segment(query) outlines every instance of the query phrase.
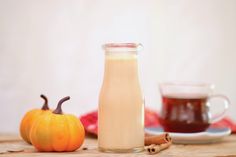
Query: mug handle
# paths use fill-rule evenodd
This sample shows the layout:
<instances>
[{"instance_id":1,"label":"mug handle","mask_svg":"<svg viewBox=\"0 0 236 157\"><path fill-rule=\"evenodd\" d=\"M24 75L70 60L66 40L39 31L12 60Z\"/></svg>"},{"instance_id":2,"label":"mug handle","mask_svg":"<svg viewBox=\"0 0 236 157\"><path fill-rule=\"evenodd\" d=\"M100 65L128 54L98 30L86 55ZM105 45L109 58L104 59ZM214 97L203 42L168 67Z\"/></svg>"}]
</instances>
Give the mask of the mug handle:
<instances>
[{"instance_id":1,"label":"mug handle","mask_svg":"<svg viewBox=\"0 0 236 157\"><path fill-rule=\"evenodd\" d=\"M221 101L223 101L224 110L221 112L214 115L211 115L210 118L210 123L214 123L224 118L225 115L227 110L228 110L230 103L230 102L229 98L224 95L218 94L217 95L213 95L209 96L207 103L211 105L209 105L211 108L212 104L209 102L213 99L221 99Z\"/></svg>"}]
</instances>

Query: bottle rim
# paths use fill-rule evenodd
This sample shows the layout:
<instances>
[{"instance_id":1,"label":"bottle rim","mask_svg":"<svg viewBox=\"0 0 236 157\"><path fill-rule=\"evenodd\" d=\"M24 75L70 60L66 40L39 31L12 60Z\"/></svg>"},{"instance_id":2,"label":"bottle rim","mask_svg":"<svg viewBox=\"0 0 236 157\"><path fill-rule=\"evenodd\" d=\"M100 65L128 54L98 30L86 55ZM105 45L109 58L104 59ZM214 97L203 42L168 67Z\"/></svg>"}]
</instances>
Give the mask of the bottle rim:
<instances>
[{"instance_id":1,"label":"bottle rim","mask_svg":"<svg viewBox=\"0 0 236 157\"><path fill-rule=\"evenodd\" d=\"M143 47L142 44L138 43L107 43L103 45L102 44L102 48L106 51L110 52L111 51L138 51Z\"/></svg>"}]
</instances>

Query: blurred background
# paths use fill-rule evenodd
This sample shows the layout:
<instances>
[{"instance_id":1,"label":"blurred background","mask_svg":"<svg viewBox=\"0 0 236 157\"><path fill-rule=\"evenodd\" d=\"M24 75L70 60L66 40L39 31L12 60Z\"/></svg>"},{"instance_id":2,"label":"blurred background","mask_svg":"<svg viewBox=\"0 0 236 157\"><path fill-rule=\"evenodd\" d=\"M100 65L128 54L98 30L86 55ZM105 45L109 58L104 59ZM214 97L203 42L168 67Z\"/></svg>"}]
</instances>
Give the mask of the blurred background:
<instances>
[{"instance_id":1,"label":"blurred background","mask_svg":"<svg viewBox=\"0 0 236 157\"><path fill-rule=\"evenodd\" d=\"M160 110L160 95L158 87L158 83L165 81L196 81L214 83L216 86L215 93L222 93L228 96L232 103L228 115L236 120L236 17L236 0L122 0L43 0L0 0L0 125L0 132L18 132L19 123L25 112L33 108L40 108L44 101L39 96L42 93L48 96L50 108L55 108L59 99L67 95L71 96L71 100L63 105L64 112L80 115L97 108L99 92L103 78L104 54L101 45L108 42L138 42L143 44L144 48L139 54L140 78L146 102L146 106L155 110Z\"/></svg>"}]
</instances>

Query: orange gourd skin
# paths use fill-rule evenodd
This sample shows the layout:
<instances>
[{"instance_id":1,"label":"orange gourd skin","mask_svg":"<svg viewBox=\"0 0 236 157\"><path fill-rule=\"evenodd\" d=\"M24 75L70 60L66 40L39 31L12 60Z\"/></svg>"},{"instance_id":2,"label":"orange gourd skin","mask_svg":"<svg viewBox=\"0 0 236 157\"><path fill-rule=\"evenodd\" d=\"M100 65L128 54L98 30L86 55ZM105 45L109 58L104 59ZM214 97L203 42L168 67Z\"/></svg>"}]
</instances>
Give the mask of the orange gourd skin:
<instances>
[{"instance_id":1,"label":"orange gourd skin","mask_svg":"<svg viewBox=\"0 0 236 157\"><path fill-rule=\"evenodd\" d=\"M32 125L37 118L41 115L43 115L51 112L51 109L50 111L47 105L47 98L45 96L41 95L41 96L45 101L45 103L43 107L41 108L43 109L34 109L27 112L22 119L20 125L20 134L24 141L25 141L30 144L31 144L30 136L30 132Z\"/></svg>"},{"instance_id":2,"label":"orange gourd skin","mask_svg":"<svg viewBox=\"0 0 236 157\"><path fill-rule=\"evenodd\" d=\"M84 140L85 135L85 131L83 126L79 119L75 116L70 114L61 114L63 113L57 114L53 112L51 113L42 115L35 121L30 132L30 138L32 143L38 151L49 152L54 152L52 151L61 152L67 152L74 151L79 148L82 144Z\"/></svg>"},{"instance_id":3,"label":"orange gourd skin","mask_svg":"<svg viewBox=\"0 0 236 157\"><path fill-rule=\"evenodd\" d=\"M48 110L45 111L40 109L34 109L32 110L27 112L23 118L20 125L20 134L23 139L28 143L31 144L30 136L30 132L32 125L37 118L41 115L43 115L49 112L52 112Z\"/></svg>"}]
</instances>

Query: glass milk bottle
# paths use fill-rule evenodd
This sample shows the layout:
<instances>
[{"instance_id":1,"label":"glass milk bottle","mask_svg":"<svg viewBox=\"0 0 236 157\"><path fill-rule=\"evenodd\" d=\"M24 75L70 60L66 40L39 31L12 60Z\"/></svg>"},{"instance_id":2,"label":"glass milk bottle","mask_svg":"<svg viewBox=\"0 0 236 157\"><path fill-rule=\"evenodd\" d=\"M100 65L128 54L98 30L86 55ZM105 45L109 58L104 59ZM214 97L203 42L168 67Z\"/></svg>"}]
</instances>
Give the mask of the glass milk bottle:
<instances>
[{"instance_id":1,"label":"glass milk bottle","mask_svg":"<svg viewBox=\"0 0 236 157\"><path fill-rule=\"evenodd\" d=\"M140 46L140 44L130 43L121 43L115 44L111 43L109 44L105 44L103 47L105 51L105 70L103 82L99 98L98 123L98 146L100 151L109 152L138 152L144 150L144 104L140 85L138 75L137 50Z\"/></svg>"}]
</instances>

